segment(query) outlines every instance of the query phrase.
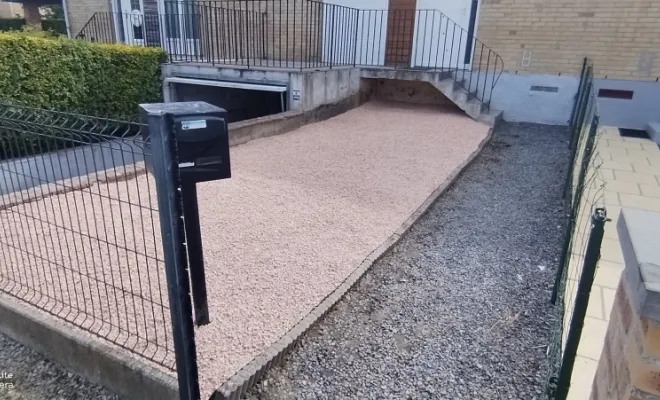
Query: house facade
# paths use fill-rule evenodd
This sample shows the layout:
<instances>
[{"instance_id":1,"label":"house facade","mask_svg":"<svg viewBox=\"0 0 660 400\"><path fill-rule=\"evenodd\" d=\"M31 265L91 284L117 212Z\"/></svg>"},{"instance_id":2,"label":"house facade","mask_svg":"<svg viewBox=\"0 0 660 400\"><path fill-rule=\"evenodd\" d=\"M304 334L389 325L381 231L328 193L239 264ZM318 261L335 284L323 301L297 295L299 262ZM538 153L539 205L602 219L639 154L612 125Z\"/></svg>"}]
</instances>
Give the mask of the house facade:
<instances>
[{"instance_id":1,"label":"house facade","mask_svg":"<svg viewBox=\"0 0 660 400\"><path fill-rule=\"evenodd\" d=\"M648 121L660 119L654 106L660 98L660 0L560 0L551 2L536 0L251 0L203 1L150 0L64 0L71 35L103 42L125 42L138 45L162 46L170 53L172 61L251 64L286 67L351 65L458 71L484 71L486 86L493 86L491 105L504 111L504 119L557 124L564 124L568 120L583 58L588 57L594 61L597 88L602 96L599 100L607 124L641 129ZM469 92L480 90L479 84L461 82Z\"/></svg>"},{"instance_id":2,"label":"house facade","mask_svg":"<svg viewBox=\"0 0 660 400\"><path fill-rule=\"evenodd\" d=\"M21 4L17 3L0 1L0 18L10 18L23 17L23 8Z\"/></svg>"}]
</instances>

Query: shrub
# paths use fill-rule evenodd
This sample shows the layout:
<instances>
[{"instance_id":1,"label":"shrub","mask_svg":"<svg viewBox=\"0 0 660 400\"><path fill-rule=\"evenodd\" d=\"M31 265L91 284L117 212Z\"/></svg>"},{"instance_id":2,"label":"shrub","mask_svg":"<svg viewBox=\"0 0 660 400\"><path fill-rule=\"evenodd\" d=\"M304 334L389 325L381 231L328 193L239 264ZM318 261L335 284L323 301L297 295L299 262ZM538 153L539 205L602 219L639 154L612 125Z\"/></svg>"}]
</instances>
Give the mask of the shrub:
<instances>
[{"instance_id":1,"label":"shrub","mask_svg":"<svg viewBox=\"0 0 660 400\"><path fill-rule=\"evenodd\" d=\"M21 18L0 18L0 31L20 31L25 24L25 19Z\"/></svg>"},{"instance_id":2,"label":"shrub","mask_svg":"<svg viewBox=\"0 0 660 400\"><path fill-rule=\"evenodd\" d=\"M43 31L52 32L57 35L67 35L66 27L66 23L64 19L46 19L41 21L41 27ZM26 23L25 19L21 18L0 18L0 31L20 31L26 27Z\"/></svg>"},{"instance_id":3,"label":"shrub","mask_svg":"<svg viewBox=\"0 0 660 400\"><path fill-rule=\"evenodd\" d=\"M52 32L56 34L65 35L67 34L66 25L66 21L62 19L52 19L48 20L41 20L41 26L43 31L48 31Z\"/></svg>"},{"instance_id":4,"label":"shrub","mask_svg":"<svg viewBox=\"0 0 660 400\"><path fill-rule=\"evenodd\" d=\"M108 44L97 44L63 38L50 38L45 34L19 32L15 33L0 33L0 100L11 103L83 114L103 116L125 120L136 120L138 116L138 103L159 101L161 97L161 81L160 64L166 60L166 53L158 48Z\"/></svg>"}]
</instances>

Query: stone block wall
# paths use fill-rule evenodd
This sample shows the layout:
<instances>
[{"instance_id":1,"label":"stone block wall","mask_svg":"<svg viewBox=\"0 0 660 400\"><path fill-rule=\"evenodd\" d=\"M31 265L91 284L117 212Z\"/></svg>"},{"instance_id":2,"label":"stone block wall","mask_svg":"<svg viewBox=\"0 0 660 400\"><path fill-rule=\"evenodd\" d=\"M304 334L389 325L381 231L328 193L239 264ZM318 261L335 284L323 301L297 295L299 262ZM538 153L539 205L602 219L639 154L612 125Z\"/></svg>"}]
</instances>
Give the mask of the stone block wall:
<instances>
[{"instance_id":1,"label":"stone block wall","mask_svg":"<svg viewBox=\"0 0 660 400\"><path fill-rule=\"evenodd\" d=\"M100 12L107 13L111 11L109 0L69 0L68 15L68 20L72 36L75 37L83 28L96 12ZM103 28L102 26L94 27L96 29L112 29L114 35L114 27L109 13L102 20Z\"/></svg>"},{"instance_id":2,"label":"stone block wall","mask_svg":"<svg viewBox=\"0 0 660 400\"><path fill-rule=\"evenodd\" d=\"M657 250L660 246L660 213L628 209L624 209L619 219L618 229L625 262L625 268L617 290L603 349L592 387L591 400L660 400L660 254Z\"/></svg>"}]
</instances>

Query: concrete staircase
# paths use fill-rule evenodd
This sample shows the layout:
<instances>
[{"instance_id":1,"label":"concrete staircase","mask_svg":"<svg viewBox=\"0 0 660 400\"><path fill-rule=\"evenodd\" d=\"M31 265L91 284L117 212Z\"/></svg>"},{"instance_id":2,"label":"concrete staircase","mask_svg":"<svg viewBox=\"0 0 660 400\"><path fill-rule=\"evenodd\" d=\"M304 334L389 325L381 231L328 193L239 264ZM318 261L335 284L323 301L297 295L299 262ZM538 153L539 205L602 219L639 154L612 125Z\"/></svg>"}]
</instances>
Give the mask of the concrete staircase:
<instances>
[{"instance_id":1,"label":"concrete staircase","mask_svg":"<svg viewBox=\"0 0 660 400\"><path fill-rule=\"evenodd\" d=\"M488 104L482 102L470 94L453 76L453 72L442 71L398 70L380 67L368 68L361 68L361 77L372 79L387 79L407 81L421 81L430 83L468 115L475 120L494 126L502 117L502 110L488 109Z\"/></svg>"}]
</instances>

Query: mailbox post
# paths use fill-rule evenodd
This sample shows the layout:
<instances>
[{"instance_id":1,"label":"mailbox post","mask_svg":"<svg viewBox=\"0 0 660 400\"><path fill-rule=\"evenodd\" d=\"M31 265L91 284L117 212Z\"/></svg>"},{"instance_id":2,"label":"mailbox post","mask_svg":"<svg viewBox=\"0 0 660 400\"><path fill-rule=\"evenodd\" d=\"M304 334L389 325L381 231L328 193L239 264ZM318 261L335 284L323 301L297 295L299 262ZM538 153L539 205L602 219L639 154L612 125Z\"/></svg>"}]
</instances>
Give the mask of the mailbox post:
<instances>
[{"instance_id":1,"label":"mailbox post","mask_svg":"<svg viewBox=\"0 0 660 400\"><path fill-rule=\"evenodd\" d=\"M178 103L146 104L140 105L142 121L149 126L143 133L145 145L153 151L146 151L145 158L147 169L154 177L156 181L170 309L172 324L180 398L187 400L199 400L199 388L193 322L193 307L195 325L209 324L209 320L202 245L196 187L196 183L227 178L231 176L227 122L227 111L204 102L182 102ZM190 298L191 291L193 302L192 308Z\"/></svg>"},{"instance_id":2,"label":"mailbox post","mask_svg":"<svg viewBox=\"0 0 660 400\"><path fill-rule=\"evenodd\" d=\"M184 102L182 103L168 103L176 105L177 111L173 113L174 133L178 146L178 158L180 174L187 249L190 267L195 324L199 326L210 323L209 317L203 255L203 250L197 199L197 183L222 179L231 178L227 121L227 111L204 102Z\"/></svg>"}]
</instances>

